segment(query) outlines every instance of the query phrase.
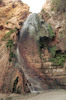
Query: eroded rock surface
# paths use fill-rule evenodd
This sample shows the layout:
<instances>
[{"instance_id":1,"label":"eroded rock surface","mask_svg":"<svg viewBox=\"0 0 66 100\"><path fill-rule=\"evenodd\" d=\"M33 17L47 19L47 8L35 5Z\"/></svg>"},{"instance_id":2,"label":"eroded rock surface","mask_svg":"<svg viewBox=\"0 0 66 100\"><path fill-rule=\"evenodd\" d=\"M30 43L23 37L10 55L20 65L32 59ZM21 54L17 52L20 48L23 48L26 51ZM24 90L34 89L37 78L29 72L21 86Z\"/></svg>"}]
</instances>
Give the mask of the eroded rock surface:
<instances>
[{"instance_id":1,"label":"eroded rock surface","mask_svg":"<svg viewBox=\"0 0 66 100\"><path fill-rule=\"evenodd\" d=\"M13 39L14 41L14 43L16 43L17 37L16 38L17 32L18 31L14 31L7 39L6 37L4 42L3 39L4 38L6 34L10 34L12 31L12 30L16 29L14 28L20 29L21 26L19 25L23 24L24 20L26 19L29 14L29 7L25 4L20 1L16 0L14 3L12 0L2 0L2 3L0 3L0 92L7 93L11 92L15 92L24 93L26 91L28 92L29 90L27 88L26 84L26 80L23 73L19 68L15 68L15 64L14 66L12 62L10 64L9 59L9 49L8 51L6 47L6 43L9 39ZM9 31L10 33L8 33ZM26 89L25 88L26 86Z\"/></svg>"},{"instance_id":2,"label":"eroded rock surface","mask_svg":"<svg viewBox=\"0 0 66 100\"><path fill-rule=\"evenodd\" d=\"M48 40L52 38L52 36L50 36L49 28L47 23L46 23L44 19L37 14L33 14L29 15L29 16L25 22L21 30L20 38L18 47L19 49L19 54L18 56L20 57L20 61L23 67L22 68L27 79L31 84L30 86L29 84L29 87L31 91L31 92L44 90L46 89L55 88L59 87L56 82L54 78L53 80L53 74L52 76L51 69L53 69L49 66L51 66L51 62L47 61L45 65L45 61L44 63L43 58L39 56L41 56L42 56L42 54L40 55L39 52L39 42L40 38L42 38L43 37L48 39ZM45 54L44 57L47 57L48 60L48 56L49 58L50 56L47 50L45 50L44 53ZM45 66L48 72L49 69L49 73L47 75L45 72ZM44 65L44 69L43 67ZM51 68L48 68L49 67Z\"/></svg>"},{"instance_id":3,"label":"eroded rock surface","mask_svg":"<svg viewBox=\"0 0 66 100\"><path fill-rule=\"evenodd\" d=\"M51 6L52 0L47 0L42 9L42 12L41 13L47 22L49 24L50 24L55 33L55 38L50 42L49 40L49 45L54 46L56 46L56 50L59 51L63 52L62 53L66 52L66 27L65 29L66 25L66 12L61 13L60 11L55 11L51 10ZM51 78L55 79L57 84L62 88L64 88L62 87L66 88L66 80L65 82L66 78L66 74L65 67L66 60L65 59L64 66L60 67L62 66L52 66L52 62L50 63L48 59L49 58L51 57L46 55L48 54L45 53L45 51L44 49L42 56L43 61L44 61L43 65L44 71L47 75L53 77ZM47 17L46 19L46 12L49 16L49 18ZM48 50L47 48L46 52ZM62 7L61 8L62 10ZM59 55L59 52L58 53ZM61 56L61 53L60 54Z\"/></svg>"},{"instance_id":4,"label":"eroded rock surface","mask_svg":"<svg viewBox=\"0 0 66 100\"><path fill-rule=\"evenodd\" d=\"M66 12L61 13L60 11L56 12L58 11L53 11L51 5L52 7L52 0L47 0L43 7L44 11L48 13L50 17L49 18L47 21L52 27L56 35L55 42L54 40L55 44L53 45L56 45L59 50L60 48L63 52L66 51L66 44L65 46L66 42ZM61 2L61 1L60 0L60 2ZM63 5L62 4L62 6L63 6ZM48 8L47 9L47 7L48 7ZM55 6L55 8L56 8L56 7ZM61 6L61 8L62 8L62 7Z\"/></svg>"}]
</instances>

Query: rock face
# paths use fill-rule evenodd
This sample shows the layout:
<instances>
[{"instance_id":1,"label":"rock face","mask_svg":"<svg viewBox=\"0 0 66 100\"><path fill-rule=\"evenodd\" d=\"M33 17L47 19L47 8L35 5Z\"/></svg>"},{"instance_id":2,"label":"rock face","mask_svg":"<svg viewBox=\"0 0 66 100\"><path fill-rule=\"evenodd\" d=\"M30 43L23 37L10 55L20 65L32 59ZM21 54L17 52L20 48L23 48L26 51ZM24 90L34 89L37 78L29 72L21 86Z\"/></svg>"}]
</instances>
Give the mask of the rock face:
<instances>
[{"instance_id":1,"label":"rock face","mask_svg":"<svg viewBox=\"0 0 66 100\"><path fill-rule=\"evenodd\" d=\"M56 39L55 39L56 41L55 41L58 49L61 49L63 52L66 51L66 45L65 45L65 42L66 42L66 28L65 27L66 27L66 23L65 23L66 22L66 12L63 13L60 13L60 11L59 12L56 12L51 10L51 3L52 3L52 0L47 0L45 4L43 7L44 10L45 10L45 12L47 12L51 17L47 21L49 24L51 24L51 25L54 31L55 31L55 34L56 34ZM48 9L47 7L49 7ZM48 6L49 5L49 6Z\"/></svg>"},{"instance_id":2,"label":"rock face","mask_svg":"<svg viewBox=\"0 0 66 100\"><path fill-rule=\"evenodd\" d=\"M42 50L43 54L39 55L39 41L41 38L50 40L51 39L53 38L50 35L48 24L46 23L44 19L37 14L32 14L30 15L29 15L24 24L21 30L20 38L18 47L19 51L19 55L18 55L20 59L20 63L23 67L22 68L24 73L26 77L26 78L30 84L28 84L29 87L31 92L44 90L47 89L54 88L58 88L59 86L56 81L54 77L53 76L54 73L52 72L56 69L52 67L54 66L51 66L52 63L48 61L49 60L48 57L49 59L50 55L47 49L43 50L45 51ZM44 59L47 60L47 63L46 61L44 63ZM63 73L63 70L62 71Z\"/></svg>"},{"instance_id":3,"label":"rock face","mask_svg":"<svg viewBox=\"0 0 66 100\"><path fill-rule=\"evenodd\" d=\"M64 64L64 67L58 66L52 66L53 63L49 61L49 59L51 56L52 55L48 52L48 48L46 48L47 45L47 47L56 45L57 49L57 50L61 50L64 53L66 50L66 42L65 25L66 25L65 22L66 21L65 14L59 15L54 13L48 13L52 15L52 17L47 19L47 22L51 24L52 27L55 32L55 37L51 35L54 35L52 31L50 35L51 27L49 31L49 27L48 25L45 21L44 19L46 16L44 17L44 14L41 15L33 14L30 15L29 14L29 7L25 4L22 3L21 0L14 0L16 1L8 0L3 0L0 4L0 92L7 93L13 92L18 93L22 93L31 91L31 92L43 90L53 88L66 88L66 64ZM18 55L20 65L18 64L17 57L16 59L15 57L16 61L13 59L15 61L10 63L9 60L9 47L7 51L6 45L6 41L8 43L9 40L13 40L15 45L17 41L17 36L15 36L20 34L17 34L19 29L20 29L21 29L21 32L19 41L18 46L19 53L17 53ZM44 44L43 44L40 46L39 42L43 42L40 40L44 40ZM15 52L16 44L13 48L13 52L11 52L11 53ZM50 5L48 1L49 7L48 9L50 9ZM39 46L41 50L41 52L39 52L39 51ZM65 32L62 34L60 34L60 32ZM21 27L21 25L23 25L22 30ZM25 22L25 20L26 18L28 19ZM49 10L46 11L49 12L48 11L52 12ZM28 18L27 18L28 15L30 16ZM13 29L17 29L16 31ZM11 57L14 55L10 55ZM12 45L14 44L9 44ZM44 49L42 48L45 47ZM52 14L56 14L54 15ZM46 4L47 6L47 3ZM23 24L24 22L24 25Z\"/></svg>"},{"instance_id":4,"label":"rock face","mask_svg":"<svg viewBox=\"0 0 66 100\"><path fill-rule=\"evenodd\" d=\"M30 36L36 38L34 39L39 40L39 38L44 36L49 37L49 29L47 24L43 18L42 20L42 16L38 16L38 14L37 14L33 13L35 14L30 14L25 22L23 27L21 31L21 38L22 36L25 37L26 32L28 32Z\"/></svg>"},{"instance_id":5,"label":"rock face","mask_svg":"<svg viewBox=\"0 0 66 100\"><path fill-rule=\"evenodd\" d=\"M66 81L64 81L66 78L66 72L65 72L63 67L61 66L54 66L52 65L53 63L49 61L49 59L51 56L52 55L48 52L48 48L52 46L56 45L57 50L61 50L63 52L65 52L65 50L62 42L62 46L58 47L62 40L63 41L65 41L65 39L61 39L61 41L59 40L58 35L59 37L58 33L55 32L55 36L52 31L51 33L53 34L50 35L51 28L50 30L49 27L47 23L45 21L43 17L45 16L43 15L39 16L36 14L31 14L26 20L21 30L19 46L18 45L19 49L20 57L21 61L20 61L23 67L24 68L22 68L26 77L29 82L30 84L31 82L30 86L28 83L29 89L30 87L31 92L42 90L48 89L51 88L65 88L66 90ZM41 57L40 57L38 52L39 48L38 43L39 45L39 40L40 42L43 37L44 42L45 43L41 45L43 46L44 44L44 46L43 50L41 46L41 48L42 52L41 50ZM54 29L56 28L51 27ZM49 20L48 18L47 22ZM55 26L55 23L54 24Z\"/></svg>"},{"instance_id":6,"label":"rock face","mask_svg":"<svg viewBox=\"0 0 66 100\"><path fill-rule=\"evenodd\" d=\"M20 29L20 25L23 24L24 20L26 19L29 14L29 7L25 4L20 1L19 2L17 1L14 2L10 0L2 0L2 3L0 3L0 92L9 93L9 92L13 92L24 93L26 91L28 92L29 91L26 85L26 80L23 73L20 68L15 68L15 64L14 66L12 62L10 64L9 59L9 50L7 50L6 46L6 42L9 40L7 38L5 39L7 40L3 41L2 40L6 34L10 34L11 32L11 30L12 30L16 27L18 29ZM16 39L17 30L15 33L15 31L11 34L12 35L8 37L10 39L14 39L14 43L16 43L17 37ZM10 33L8 33L9 31ZM25 85L24 83L25 81Z\"/></svg>"},{"instance_id":7,"label":"rock face","mask_svg":"<svg viewBox=\"0 0 66 100\"><path fill-rule=\"evenodd\" d=\"M39 46L37 45L39 45L38 40L39 42L40 37L50 37L49 32L48 26L46 22L45 23L44 19L40 18L41 17L37 15L39 14L31 14L31 16L30 14L24 23L23 28L22 26L20 37L20 42L23 44L21 44L23 49L20 49L23 50L24 49L25 50L20 52L27 52L25 53L21 53L25 56L22 57L26 57L27 60L26 60L30 65L31 63L32 69L34 65L35 68L41 68L41 62L38 51L39 50Z\"/></svg>"},{"instance_id":8,"label":"rock face","mask_svg":"<svg viewBox=\"0 0 66 100\"><path fill-rule=\"evenodd\" d=\"M39 39L41 36L45 36L47 37L49 36L48 32L49 33L47 24L46 23L43 19L42 21L41 18L37 15L39 14L31 14L26 20L24 24L22 29L21 30L20 40L19 47L19 52L21 56L21 64L23 65L23 69L24 73L25 74L27 79L31 84L30 86L29 84L29 87L31 91L32 92L36 91L40 91L44 89L48 89L49 88L47 84L46 86L46 82L44 78L43 80L44 76L44 74L42 77L42 74L41 69L40 71L42 64L41 66L41 61L38 51L39 53L38 49L39 51L38 43ZM42 22L44 23L46 24L42 24ZM46 31L46 35L45 33Z\"/></svg>"},{"instance_id":9,"label":"rock face","mask_svg":"<svg viewBox=\"0 0 66 100\"><path fill-rule=\"evenodd\" d=\"M47 0L42 9L44 9L44 12L41 12L41 13L47 22L49 24L50 24L55 33L55 37L53 41L49 42L52 46L56 46L56 49L61 51L62 53L66 52L66 27L65 29L66 25L66 22L65 24L66 20L66 12L62 13L53 11L51 9L51 4L52 0ZM42 55L42 59L44 59L43 62L43 68L45 73L52 78L55 79L57 84L62 88L64 88L62 87L66 88L66 81L63 80L66 80L66 76L65 65L64 63L64 67L56 66L52 66L52 62L51 64L48 60L49 56L46 55L47 49L46 51L44 50ZM46 20L45 15L45 13L48 13L50 17ZM65 62L66 64L66 59ZM59 55L59 52L58 53Z\"/></svg>"},{"instance_id":10,"label":"rock face","mask_svg":"<svg viewBox=\"0 0 66 100\"><path fill-rule=\"evenodd\" d=\"M44 9L48 12L49 12L51 8L51 4L52 0L46 0L46 1L43 7L41 8Z\"/></svg>"}]
</instances>

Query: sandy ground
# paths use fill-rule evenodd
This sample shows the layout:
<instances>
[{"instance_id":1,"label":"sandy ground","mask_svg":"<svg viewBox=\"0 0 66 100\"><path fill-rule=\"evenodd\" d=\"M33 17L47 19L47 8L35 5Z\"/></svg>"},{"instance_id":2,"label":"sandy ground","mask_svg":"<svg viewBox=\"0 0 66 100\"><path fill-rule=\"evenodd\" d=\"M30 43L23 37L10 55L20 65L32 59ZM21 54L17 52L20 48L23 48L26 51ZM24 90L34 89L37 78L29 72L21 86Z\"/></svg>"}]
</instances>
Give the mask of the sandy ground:
<instances>
[{"instance_id":1,"label":"sandy ground","mask_svg":"<svg viewBox=\"0 0 66 100\"><path fill-rule=\"evenodd\" d=\"M39 93L28 94L24 95L14 94L7 95L9 94L0 94L0 100L66 100L66 90L50 90L46 91Z\"/></svg>"}]
</instances>

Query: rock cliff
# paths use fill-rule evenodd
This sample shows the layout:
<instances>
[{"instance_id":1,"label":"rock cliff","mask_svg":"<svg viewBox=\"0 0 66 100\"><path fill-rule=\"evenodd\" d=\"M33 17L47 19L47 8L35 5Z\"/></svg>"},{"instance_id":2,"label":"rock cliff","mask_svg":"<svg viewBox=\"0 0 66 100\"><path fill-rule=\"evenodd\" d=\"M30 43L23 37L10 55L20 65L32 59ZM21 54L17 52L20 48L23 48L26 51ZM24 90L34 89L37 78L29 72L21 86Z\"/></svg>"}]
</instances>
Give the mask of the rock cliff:
<instances>
[{"instance_id":1,"label":"rock cliff","mask_svg":"<svg viewBox=\"0 0 66 100\"><path fill-rule=\"evenodd\" d=\"M66 76L66 72L63 70L65 70L63 66L64 66L66 59L65 49L64 52L62 49L58 49L56 45L57 43L55 39L57 38L55 33L52 30L52 28L48 23L47 24L45 20L43 11L38 15L39 14L30 14L24 23L24 24L21 30L19 46L19 52L21 57L20 57L22 65L23 65L23 70L26 75L27 80L31 83L30 88L32 92L35 91L43 90L51 88L55 89L58 88L66 88L66 80L65 82ZM56 40L59 41L59 40L60 39Z\"/></svg>"},{"instance_id":2,"label":"rock cliff","mask_svg":"<svg viewBox=\"0 0 66 100\"><path fill-rule=\"evenodd\" d=\"M15 1L9 0L3 0L1 1L0 2L0 77L1 75L0 82L0 92L6 93L13 92L18 93L22 93L32 91L38 91L46 89L51 89L62 88L66 89L66 27L66 12L62 13L53 11L51 10L51 6L52 0L47 0L40 13L38 14L30 14L29 16L29 6L20 1L22 0L13 0ZM21 31L21 32L18 31L22 30ZM26 22L25 20L26 18ZM18 35L18 39L17 37Z\"/></svg>"},{"instance_id":3,"label":"rock cliff","mask_svg":"<svg viewBox=\"0 0 66 100\"><path fill-rule=\"evenodd\" d=\"M26 82L26 81L23 73L20 68L16 67L16 69L12 62L10 64L9 59L9 52L10 52L7 48L6 43L7 45L8 41L11 41L13 40L15 45L16 45L17 37L18 30L22 27L19 25L22 25L24 21L27 17L29 14L29 6L25 4L19 0L18 2L18 0L14 1L10 0L2 0L0 3L0 92L9 93L9 92L13 92L24 93L25 91L29 92L28 91L27 87L25 90L26 84L25 86ZM13 49L13 52L15 52L15 49ZM16 31L13 30L16 29ZM24 83L25 81L25 85ZM9 42L10 43L12 42Z\"/></svg>"},{"instance_id":4,"label":"rock cliff","mask_svg":"<svg viewBox=\"0 0 66 100\"><path fill-rule=\"evenodd\" d=\"M62 60L63 56L66 56L66 30L65 26L66 28L66 12L64 9L63 11L64 4L62 3L61 5L62 0L54 0L56 2L52 2L54 1L52 0L47 0L42 9L40 14L43 16L43 17L52 28L55 34L55 36L53 40L52 39L50 43L50 40L48 45L49 47L49 48L52 53L52 55L55 57L52 57L54 59L51 59L51 58L50 54L49 53L48 55L49 51L47 47L45 51L44 49L44 53L42 55L42 59L44 59L43 62L44 60L43 69L44 67L44 72L48 74L47 75L51 76L51 77L55 78L56 81L59 86L63 87L65 86L66 88L66 80L65 82L66 78L66 70L65 72L66 64L66 57L65 58L64 62L63 60L64 64L62 65L60 66L62 67L59 66L62 61L61 58ZM51 60L50 60L53 64L50 63L48 59L50 57ZM60 61L59 60L58 58L57 60L57 57L60 58ZM59 6L57 6L58 3ZM54 9L51 8L54 7ZM60 62L56 62L58 61ZM66 5L66 2L65 3ZM55 4L56 3L56 6ZM54 53L56 54L53 54ZM60 56L57 56L58 55Z\"/></svg>"},{"instance_id":5,"label":"rock cliff","mask_svg":"<svg viewBox=\"0 0 66 100\"><path fill-rule=\"evenodd\" d=\"M45 12L44 13L48 13L49 14L49 17L47 21L48 23L51 24L52 28L54 31L56 35L56 40L60 41L57 45L58 48L61 49L62 51L66 51L65 39L66 40L66 23L65 22L66 22L66 11L63 10L63 7L64 5L63 4L61 5L61 0L60 1L56 1L56 4L58 3L59 7L56 7L56 5L54 5L54 2L52 0L47 0L42 9L44 9ZM53 7L53 5L55 6L56 10L55 10L52 8ZM59 9L58 12L57 9ZM59 4L58 2L60 2ZM64 2L66 4L66 2ZM48 6L48 5L50 5ZM47 7L49 7L47 8ZM60 8L62 8L60 9ZM65 9L66 9L66 8Z\"/></svg>"}]
</instances>

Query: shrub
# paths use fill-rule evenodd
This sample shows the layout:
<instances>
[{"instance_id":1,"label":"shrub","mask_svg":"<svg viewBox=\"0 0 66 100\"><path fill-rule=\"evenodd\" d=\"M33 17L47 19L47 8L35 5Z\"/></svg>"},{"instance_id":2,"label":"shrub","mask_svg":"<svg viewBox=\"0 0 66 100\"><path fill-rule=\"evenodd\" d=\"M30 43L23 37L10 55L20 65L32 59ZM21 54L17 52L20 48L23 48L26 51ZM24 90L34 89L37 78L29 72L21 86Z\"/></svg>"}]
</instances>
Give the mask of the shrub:
<instances>
[{"instance_id":1,"label":"shrub","mask_svg":"<svg viewBox=\"0 0 66 100\"><path fill-rule=\"evenodd\" d=\"M9 55L9 61L10 63L13 59L14 57L15 59L15 53L14 52L10 52Z\"/></svg>"},{"instance_id":2,"label":"shrub","mask_svg":"<svg viewBox=\"0 0 66 100\"><path fill-rule=\"evenodd\" d=\"M54 46L50 48L50 51L53 57L55 56L56 52L56 46Z\"/></svg>"},{"instance_id":3,"label":"shrub","mask_svg":"<svg viewBox=\"0 0 66 100\"><path fill-rule=\"evenodd\" d=\"M9 50L11 51L15 45L13 42L15 41L12 40L8 40L7 45L6 43L7 48L11 49Z\"/></svg>"},{"instance_id":4,"label":"shrub","mask_svg":"<svg viewBox=\"0 0 66 100\"><path fill-rule=\"evenodd\" d=\"M10 53L9 54L9 61L10 63L15 56L14 52L13 51L13 47L16 45L12 42L15 42L12 40L8 40L7 45L6 43L7 50L8 48Z\"/></svg>"},{"instance_id":5,"label":"shrub","mask_svg":"<svg viewBox=\"0 0 66 100\"><path fill-rule=\"evenodd\" d=\"M48 25L49 31L50 38L51 37L55 37L55 33L52 31L52 28L50 24Z\"/></svg>"},{"instance_id":6,"label":"shrub","mask_svg":"<svg viewBox=\"0 0 66 100\"><path fill-rule=\"evenodd\" d=\"M8 22L5 23L8 24Z\"/></svg>"},{"instance_id":7,"label":"shrub","mask_svg":"<svg viewBox=\"0 0 66 100\"><path fill-rule=\"evenodd\" d=\"M50 58L49 61L53 62L53 65L56 66L64 66L64 62L66 61L66 53L62 54L57 54L56 57Z\"/></svg>"},{"instance_id":8,"label":"shrub","mask_svg":"<svg viewBox=\"0 0 66 100\"><path fill-rule=\"evenodd\" d=\"M14 29L12 29L8 32L6 34L2 40L4 41L8 38L10 38L10 35L17 31L16 28Z\"/></svg>"},{"instance_id":9,"label":"shrub","mask_svg":"<svg viewBox=\"0 0 66 100\"><path fill-rule=\"evenodd\" d=\"M64 64L65 61L66 63L66 52L62 53L62 51L60 50L56 50L56 46L54 46L50 48L51 56L51 58L49 58L49 61L53 62L53 65L56 66L63 66Z\"/></svg>"}]
</instances>

